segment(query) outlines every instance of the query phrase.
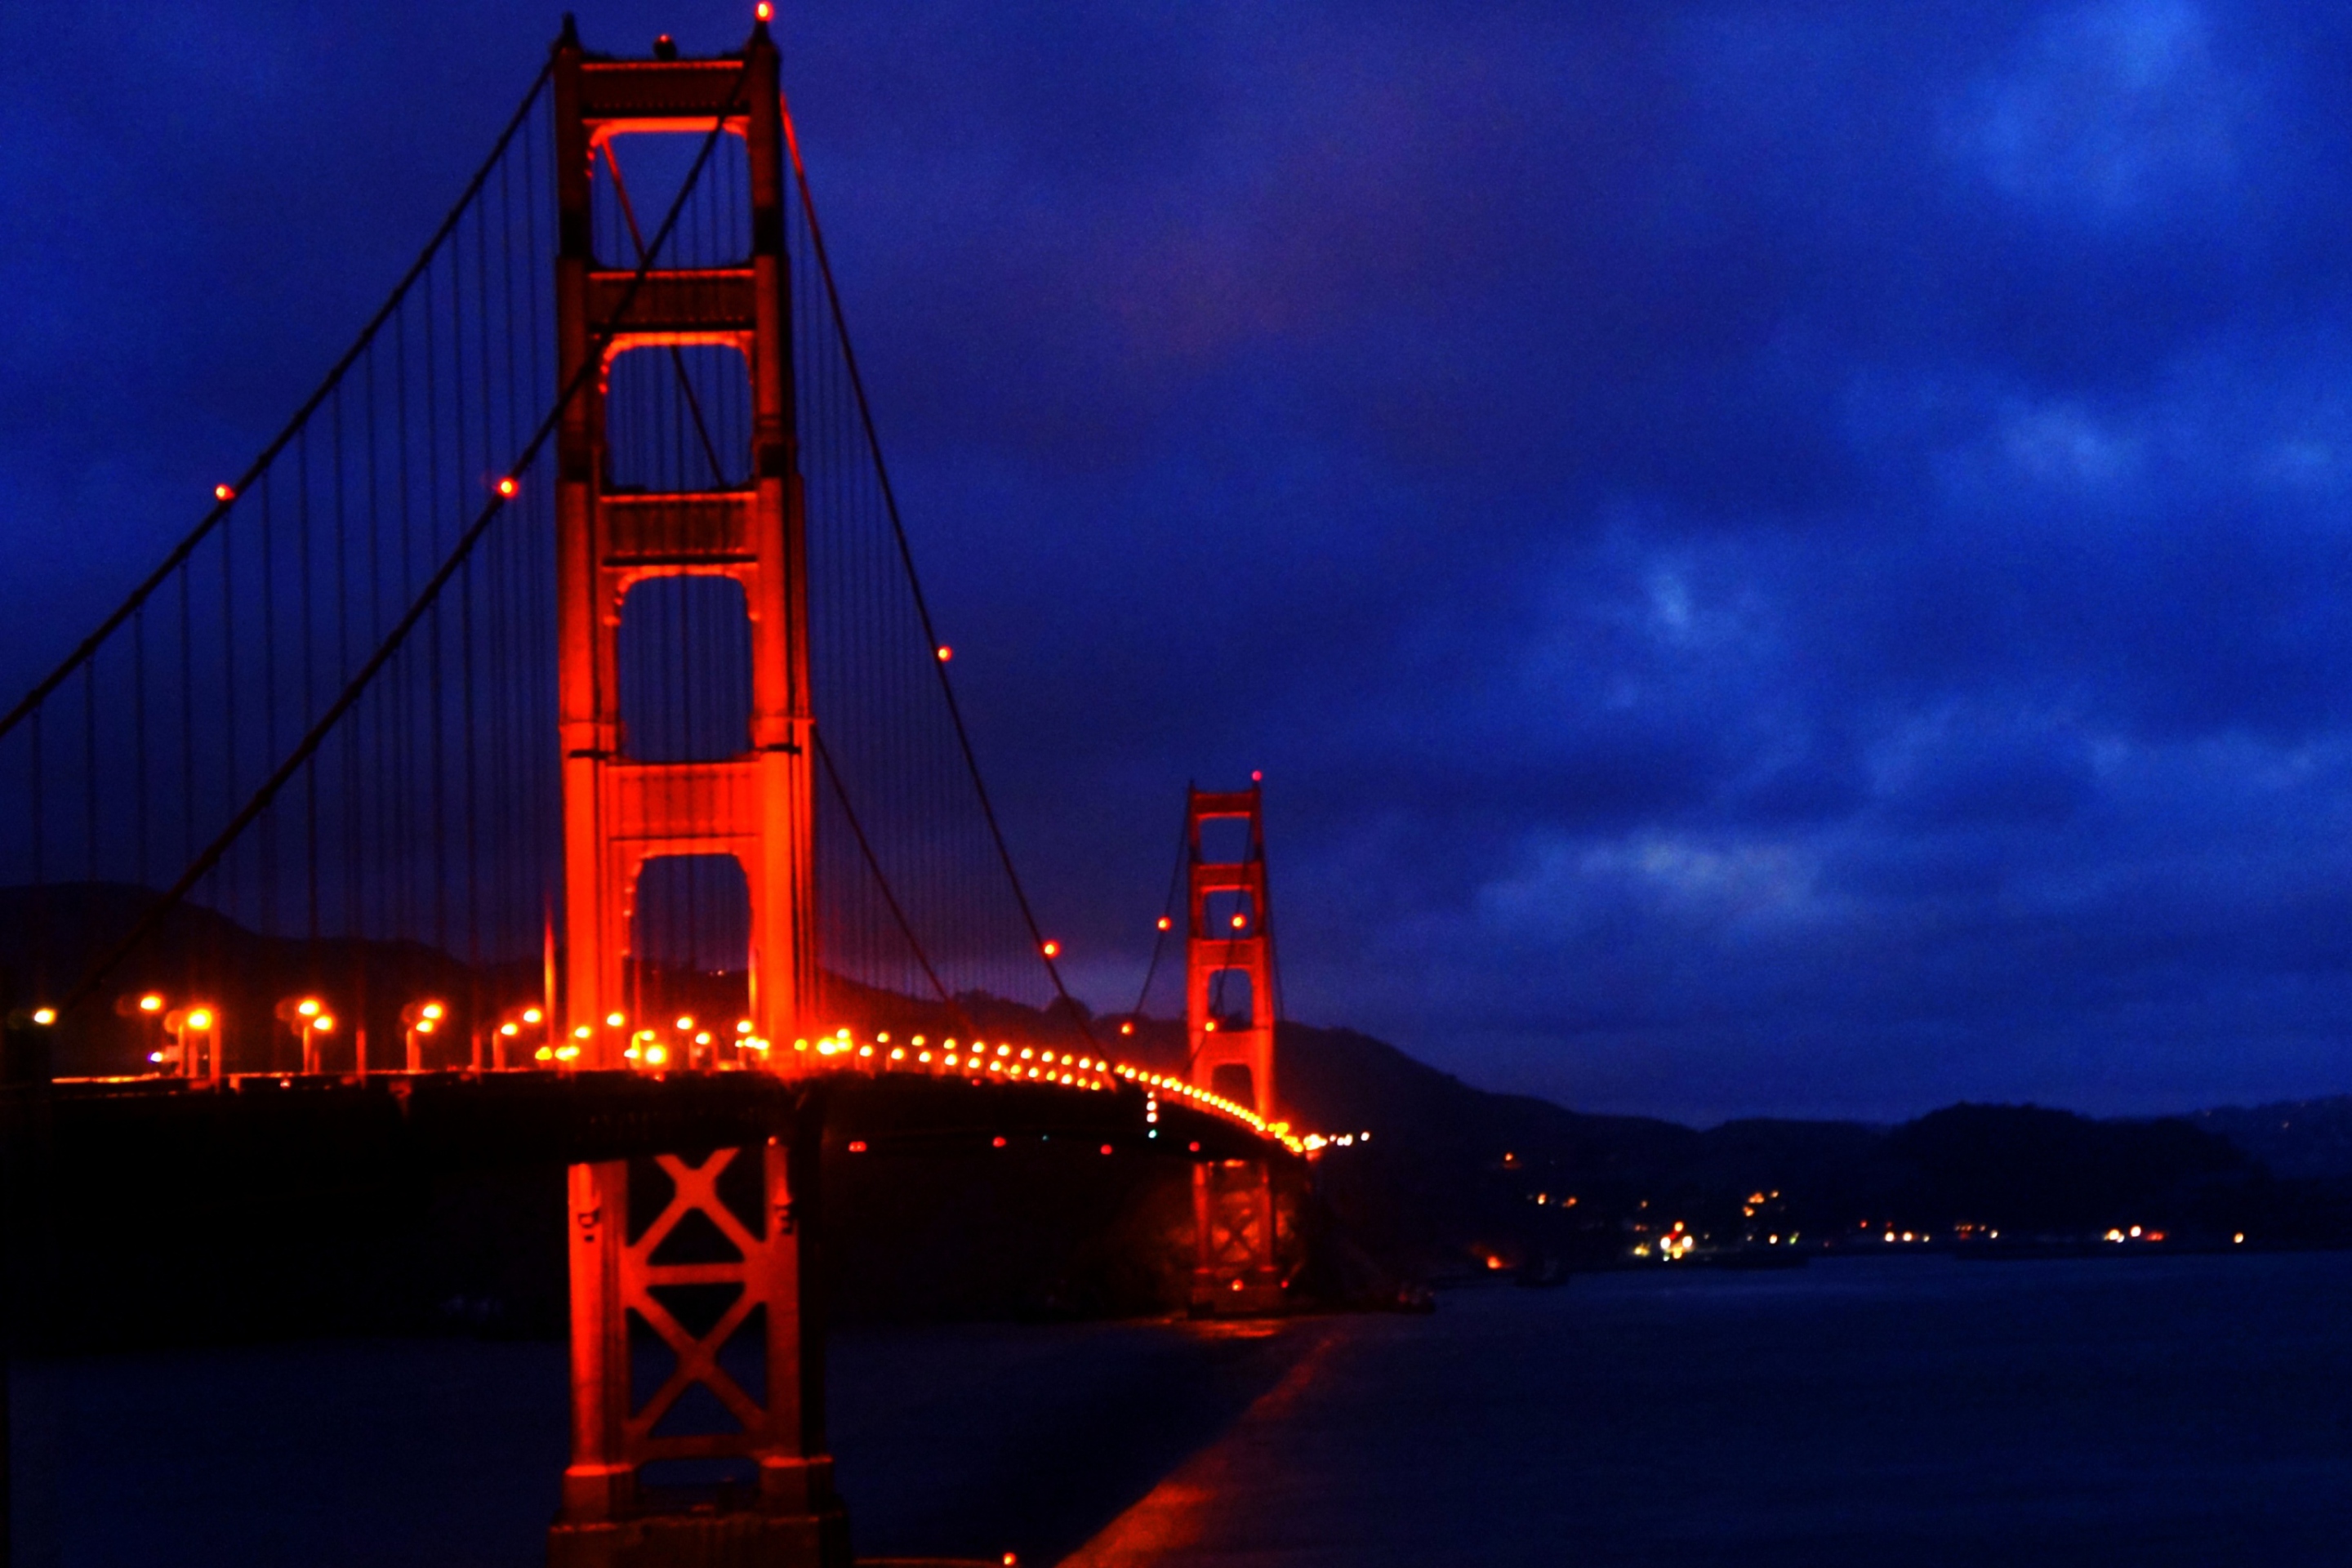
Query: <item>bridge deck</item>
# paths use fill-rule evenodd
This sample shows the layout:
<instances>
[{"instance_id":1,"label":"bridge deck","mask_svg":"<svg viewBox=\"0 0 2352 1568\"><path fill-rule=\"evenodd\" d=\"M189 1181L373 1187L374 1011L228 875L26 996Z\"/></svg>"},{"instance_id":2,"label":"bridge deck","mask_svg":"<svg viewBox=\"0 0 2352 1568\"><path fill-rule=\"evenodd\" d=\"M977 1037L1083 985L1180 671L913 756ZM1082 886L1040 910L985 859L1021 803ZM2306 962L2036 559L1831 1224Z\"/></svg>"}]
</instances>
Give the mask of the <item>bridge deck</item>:
<instances>
[{"instance_id":1,"label":"bridge deck","mask_svg":"<svg viewBox=\"0 0 2352 1568\"><path fill-rule=\"evenodd\" d=\"M1099 1089L915 1074L834 1072L791 1078L759 1072L519 1072L240 1075L220 1086L170 1078L58 1079L45 1098L43 1138L63 1161L142 1145L210 1165L282 1161L334 1163L390 1156L453 1167L588 1162L793 1138L817 1129L829 1145L861 1153L987 1152L1018 1141L1082 1137L1119 1151L1187 1159L1290 1158L1285 1145L1226 1116L1119 1079Z\"/></svg>"}]
</instances>

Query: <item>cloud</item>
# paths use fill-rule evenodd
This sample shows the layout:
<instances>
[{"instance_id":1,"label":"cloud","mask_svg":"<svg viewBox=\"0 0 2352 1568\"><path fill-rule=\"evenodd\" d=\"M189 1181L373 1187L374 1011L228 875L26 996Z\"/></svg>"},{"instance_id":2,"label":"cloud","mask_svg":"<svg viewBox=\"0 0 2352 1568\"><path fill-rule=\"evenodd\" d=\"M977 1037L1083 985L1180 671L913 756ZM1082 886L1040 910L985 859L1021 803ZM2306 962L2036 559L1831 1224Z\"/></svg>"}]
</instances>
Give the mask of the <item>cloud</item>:
<instances>
[{"instance_id":1,"label":"cloud","mask_svg":"<svg viewBox=\"0 0 2352 1568\"><path fill-rule=\"evenodd\" d=\"M2104 0L2098 4L2060 10L2040 18L2012 68L1975 83L1954 119L1953 151L2004 195L2063 219L2095 226L2174 219L2183 204L2226 195L2240 176L2257 137L2258 94L2219 55L2211 18L2197 0Z\"/></svg>"}]
</instances>

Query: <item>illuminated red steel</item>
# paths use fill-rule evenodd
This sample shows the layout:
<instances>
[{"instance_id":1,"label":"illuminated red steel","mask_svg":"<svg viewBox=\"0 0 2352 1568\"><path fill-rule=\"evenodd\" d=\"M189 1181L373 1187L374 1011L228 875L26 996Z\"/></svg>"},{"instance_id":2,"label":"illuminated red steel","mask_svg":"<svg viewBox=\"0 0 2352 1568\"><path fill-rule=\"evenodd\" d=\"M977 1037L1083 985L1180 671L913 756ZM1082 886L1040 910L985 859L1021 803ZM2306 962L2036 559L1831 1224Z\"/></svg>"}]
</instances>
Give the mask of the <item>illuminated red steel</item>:
<instances>
[{"instance_id":1,"label":"illuminated red steel","mask_svg":"<svg viewBox=\"0 0 2352 1568\"><path fill-rule=\"evenodd\" d=\"M673 1187L668 1203L640 1233L628 1235L629 1167L625 1161L571 1167L572 1459L564 1475L562 1515L550 1541L552 1564L722 1562L696 1549L704 1537L761 1543L761 1562L826 1564L847 1562L846 1525L823 1451L820 1362L814 1315L803 1304L805 1215L795 1208L793 1163L813 1182L814 1150L796 1163L782 1140L754 1151L719 1150L698 1163L670 1155L655 1162ZM666 1510L640 1486L640 1470L650 1462L748 1459L757 1475L745 1506L734 1510ZM697 1384L709 1392L736 1426L733 1431L665 1434L658 1429L682 1396ZM698 1334L682 1322L659 1292L672 1287L731 1288L734 1293L707 1331ZM761 1213L757 1231L722 1201L718 1185L722 1173L741 1157L759 1161ZM641 1399L632 1384L629 1323L634 1316L668 1352L667 1372ZM715 1230L732 1258L720 1261L656 1262L665 1243L694 1215L703 1234ZM719 1354L756 1315L765 1385L747 1389L720 1363Z\"/></svg>"},{"instance_id":2,"label":"illuminated red steel","mask_svg":"<svg viewBox=\"0 0 2352 1568\"><path fill-rule=\"evenodd\" d=\"M1195 1086L1237 1100L1271 1121L1276 1118L1275 1033L1276 1012L1261 787L1255 783L1244 792L1189 792L1187 834L1189 851L1187 974L1188 1079ZM1195 1311L1256 1314L1278 1309L1282 1293L1276 1251L1278 1223L1267 1165L1263 1160L1202 1163L1194 1166L1195 1260L1191 1296ZM1242 860L1209 861L1202 852L1202 826L1216 821L1239 821L1246 826ZM1250 1009L1246 1017L1216 1015L1220 973L1239 973L1248 981ZM1219 1068L1245 1070L1249 1080L1245 1092L1228 1081L1220 1082ZM1237 899L1242 908L1213 920L1213 902Z\"/></svg>"},{"instance_id":3,"label":"illuminated red steel","mask_svg":"<svg viewBox=\"0 0 2352 1568\"><path fill-rule=\"evenodd\" d=\"M561 241L557 268L558 371L566 384L585 367L595 372L562 418L556 479L560 736L563 783L566 964L548 1029L569 1068L622 1068L629 1035L625 984L639 876L649 859L720 854L739 861L750 892L751 1031L769 1041L805 1035L815 985L812 748L803 502L795 454L779 59L763 21L736 59L589 59L567 21L553 75ZM657 1163L675 1188L660 1217L631 1237L625 1163L571 1168L572 1456L548 1552L551 1568L848 1568L848 1533L822 1443L822 1344L803 1297L809 1208L816 1127L780 1143ZM717 762L662 763L627 758L619 706L617 638L625 596L637 582L679 575L720 575L740 584L751 622L752 672L749 751ZM590 178L595 154L614 135L643 131L708 134L716 124L745 143L752 252L744 267L651 271L631 296L635 257L599 258L591 248ZM741 489L669 494L609 494L605 390L618 355L687 344L722 344L744 357L753 415L751 482ZM750 1491L688 1506L647 1488L642 1468L668 1460L749 1462L758 1478ZM765 1208L757 1232L719 1198L719 1174L741 1158L758 1159ZM730 1289L733 1297L709 1332L695 1334L662 1300L667 1287ZM641 1400L632 1386L630 1326L634 1319L667 1347L672 1370ZM663 1417L694 1387L716 1398L734 1430L663 1433ZM745 1389L719 1361L720 1349L756 1318L765 1369L761 1389ZM731 1260L655 1262L663 1241L693 1215L695 1231L722 1236Z\"/></svg>"},{"instance_id":4,"label":"illuminated red steel","mask_svg":"<svg viewBox=\"0 0 2352 1568\"><path fill-rule=\"evenodd\" d=\"M803 503L795 447L781 105L775 47L761 26L742 59L633 61L589 60L569 33L560 48L555 84L561 238L557 294L560 374L568 383L604 344L587 391L565 410L558 438L557 525L559 677L568 957L561 1003L561 1033L592 1026L575 1068L619 1068L625 1037L592 1027L623 1006L638 880L647 860L672 856L727 855L740 864L750 896L751 1012L758 1037L789 1039L801 1033L814 985L812 742ZM619 706L616 649L625 598L636 583L682 575L721 576L740 584L750 618L752 671L749 751L720 762L666 763L627 758ZM746 145L752 253L743 267L651 270L631 298L635 257L599 258L591 251L590 177L596 152L616 134L643 132L708 132L719 122ZM609 493L605 395L613 363L620 355L687 344L723 344L744 357L753 417L751 485L742 489L664 494Z\"/></svg>"}]
</instances>

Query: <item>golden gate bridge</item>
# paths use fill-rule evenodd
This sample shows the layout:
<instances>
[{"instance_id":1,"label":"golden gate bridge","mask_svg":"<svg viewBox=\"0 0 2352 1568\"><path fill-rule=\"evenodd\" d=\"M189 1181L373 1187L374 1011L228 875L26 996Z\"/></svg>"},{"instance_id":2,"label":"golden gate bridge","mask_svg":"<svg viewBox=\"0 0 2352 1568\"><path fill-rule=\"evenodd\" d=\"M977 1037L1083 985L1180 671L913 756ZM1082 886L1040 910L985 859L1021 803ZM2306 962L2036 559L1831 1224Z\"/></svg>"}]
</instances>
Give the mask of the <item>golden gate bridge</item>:
<instances>
[{"instance_id":1,"label":"golden gate bridge","mask_svg":"<svg viewBox=\"0 0 2352 1568\"><path fill-rule=\"evenodd\" d=\"M888 477L789 114L765 6L742 48L713 58L592 53L570 22L486 159L392 294L287 425L110 616L0 718L0 939L11 1141L54 1184L131 1149L157 1168L371 1139L439 1162L563 1161L568 1173L572 1447L549 1553L557 1565L848 1563L849 1528L825 1450L813 1226L821 1151L988 1150L1053 1135L1192 1163L1194 1310L1276 1311L1286 1287L1276 1175L1320 1146L1278 1116L1274 1058L1278 997L1259 791L1191 792L1162 937L1184 945L1182 1060L1133 1059L1159 947L1134 1013L1098 1020L1071 997L992 805Z\"/></svg>"}]
</instances>

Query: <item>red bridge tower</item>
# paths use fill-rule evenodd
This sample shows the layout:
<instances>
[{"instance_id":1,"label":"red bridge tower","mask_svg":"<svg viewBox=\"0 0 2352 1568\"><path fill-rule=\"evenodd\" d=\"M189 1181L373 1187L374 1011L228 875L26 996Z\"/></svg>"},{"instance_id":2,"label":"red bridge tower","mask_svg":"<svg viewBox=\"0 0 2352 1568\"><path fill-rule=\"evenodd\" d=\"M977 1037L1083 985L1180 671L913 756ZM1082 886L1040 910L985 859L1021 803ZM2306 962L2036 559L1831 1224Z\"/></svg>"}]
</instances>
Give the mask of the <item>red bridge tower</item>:
<instances>
[{"instance_id":1,"label":"red bridge tower","mask_svg":"<svg viewBox=\"0 0 2352 1568\"><path fill-rule=\"evenodd\" d=\"M750 893L751 1014L757 1036L781 1045L793 1039L814 994L813 787L803 507L795 446L782 105L777 51L763 23L737 58L619 61L587 56L568 21L553 68L558 204L557 321L562 384L603 355L560 426L557 558L568 964L559 1016L579 1068L622 1068L624 984L638 877L647 861L667 856L728 855L740 862ZM550 1544L551 1568L719 1568L744 1563L847 1568L850 1546L823 1440L821 1342L806 1290L818 1129L812 1122L762 1146L648 1163L634 1205L627 1161L573 1166L570 1174L572 1452ZM625 595L639 581L677 575L723 576L741 585L752 626L750 750L718 762L656 763L627 756L618 700L617 639ZM712 133L741 138L750 183L751 255L739 266L649 270L630 294L637 258L598 258L591 242L591 172L611 137L632 132ZM690 346L728 347L741 357L752 417L751 482L740 488L668 494L611 489L605 396L613 363L624 354ZM691 1503L648 1484L646 1465L731 1469L728 1487ZM667 1362L637 1387L632 1329Z\"/></svg>"},{"instance_id":2,"label":"red bridge tower","mask_svg":"<svg viewBox=\"0 0 2352 1568\"><path fill-rule=\"evenodd\" d=\"M1189 863L1187 969L1188 1077L1192 1083L1251 1109L1270 1121L1275 1118L1276 1004L1260 784L1242 792L1189 792L1187 837ZM1279 1309L1283 1295L1276 1259L1277 1220L1268 1168L1264 1160L1230 1160L1195 1164L1194 1173L1196 1256L1191 1298L1195 1312L1257 1314ZM1203 856L1203 825L1234 821L1245 826L1240 859L1212 862Z\"/></svg>"}]
</instances>

